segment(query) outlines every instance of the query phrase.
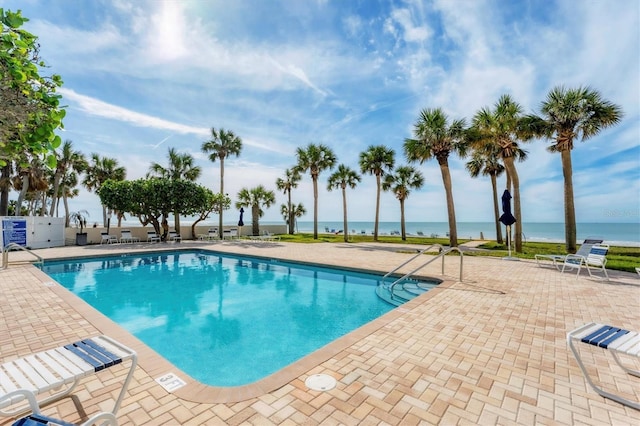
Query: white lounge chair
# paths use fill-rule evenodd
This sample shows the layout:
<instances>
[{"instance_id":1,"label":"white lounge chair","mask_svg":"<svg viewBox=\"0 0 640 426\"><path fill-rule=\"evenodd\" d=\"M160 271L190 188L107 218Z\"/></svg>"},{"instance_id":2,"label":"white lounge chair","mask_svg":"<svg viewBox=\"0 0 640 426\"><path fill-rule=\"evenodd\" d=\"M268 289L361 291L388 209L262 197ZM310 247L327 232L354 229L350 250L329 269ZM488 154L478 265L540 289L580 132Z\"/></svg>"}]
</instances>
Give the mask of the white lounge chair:
<instances>
[{"instance_id":1,"label":"white lounge chair","mask_svg":"<svg viewBox=\"0 0 640 426\"><path fill-rule=\"evenodd\" d=\"M553 265L556 269L561 270L561 266L565 260L568 255L552 255L536 254L535 259L538 266L541 266L545 263L540 260L551 260ZM603 239L598 237L588 237L583 242L578 250L574 255L586 257L589 253L593 245L603 243Z\"/></svg>"},{"instance_id":2,"label":"white lounge chair","mask_svg":"<svg viewBox=\"0 0 640 426\"><path fill-rule=\"evenodd\" d=\"M122 230L121 233L120 243L129 243L140 242L139 238L133 236L130 230Z\"/></svg>"},{"instance_id":3,"label":"white lounge chair","mask_svg":"<svg viewBox=\"0 0 640 426\"><path fill-rule=\"evenodd\" d=\"M159 242L161 241L161 237L154 231L148 231L147 234L147 242Z\"/></svg>"},{"instance_id":4,"label":"white lounge chair","mask_svg":"<svg viewBox=\"0 0 640 426\"><path fill-rule=\"evenodd\" d=\"M640 333L626 330L620 328L594 323L589 323L572 331L567 334L567 338L568 344L576 359L579 366L589 385L600 395L636 409L640 411L640 403L636 401L632 401L615 394L610 393L595 385L583 363L579 353L574 343L584 343L605 349L609 351L618 365L627 373L640 378L640 371L624 366L618 355L640 357Z\"/></svg>"},{"instance_id":5,"label":"white lounge chair","mask_svg":"<svg viewBox=\"0 0 640 426\"><path fill-rule=\"evenodd\" d=\"M31 392L34 397L44 397L35 404L41 406L60 399L71 393L81 379L105 369L129 360L131 364L130 368L111 413L116 415L137 364L137 355L133 350L106 336L97 336L7 362L0 365L0 416L13 416L25 413L32 409L28 395L24 390ZM26 398L28 403L23 403Z\"/></svg>"},{"instance_id":6,"label":"white lounge chair","mask_svg":"<svg viewBox=\"0 0 640 426\"><path fill-rule=\"evenodd\" d=\"M209 228L207 234L200 235L199 238L201 240L210 240L208 241L220 239L219 238L218 229L216 228Z\"/></svg>"},{"instance_id":7,"label":"white lounge chair","mask_svg":"<svg viewBox=\"0 0 640 426\"><path fill-rule=\"evenodd\" d=\"M101 240L100 244L106 243L108 244L117 243L119 242L116 236L112 235L110 235L106 232L101 232Z\"/></svg>"},{"instance_id":8,"label":"white lounge chair","mask_svg":"<svg viewBox=\"0 0 640 426\"><path fill-rule=\"evenodd\" d=\"M578 277L583 265L585 266L588 272L590 277L593 277L592 269L600 270L603 274L603 276L607 281L609 278L606 269L606 264L607 260L606 256L610 247L604 243L600 245L593 245L586 256L574 255L566 255L561 272L565 273L565 269L577 269L576 278Z\"/></svg>"},{"instance_id":9,"label":"white lounge chair","mask_svg":"<svg viewBox=\"0 0 640 426\"><path fill-rule=\"evenodd\" d=\"M181 241L181 237L178 233L174 231L170 231L168 235L169 242L170 241L179 242Z\"/></svg>"},{"instance_id":10,"label":"white lounge chair","mask_svg":"<svg viewBox=\"0 0 640 426\"><path fill-rule=\"evenodd\" d=\"M261 235L261 240L267 242L272 242L279 241L281 236L273 234L268 231L264 231L262 237Z\"/></svg>"}]
</instances>

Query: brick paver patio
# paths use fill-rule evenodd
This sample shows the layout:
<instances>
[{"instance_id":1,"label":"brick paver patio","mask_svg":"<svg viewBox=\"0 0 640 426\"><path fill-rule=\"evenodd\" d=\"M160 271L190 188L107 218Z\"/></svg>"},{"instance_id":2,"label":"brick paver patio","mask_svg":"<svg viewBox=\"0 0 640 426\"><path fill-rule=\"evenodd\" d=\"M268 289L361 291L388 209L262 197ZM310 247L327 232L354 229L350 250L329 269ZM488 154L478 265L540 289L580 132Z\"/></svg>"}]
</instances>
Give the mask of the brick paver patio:
<instances>
[{"instance_id":1,"label":"brick paver patio","mask_svg":"<svg viewBox=\"0 0 640 426\"><path fill-rule=\"evenodd\" d=\"M640 329L640 279L634 274L611 271L609 283L562 273L550 267L540 268L534 262L465 256L463 282L458 282L459 258L446 257L444 284L257 384L235 389L213 388L195 382L128 333L58 285L32 265L13 264L0 272L0 363L96 334L107 334L134 348L140 356L139 365L117 416L122 425L310 424L380 425L411 424L535 424L640 425L640 412L603 398L589 388L566 344L566 332L592 320L635 330ZM308 244L233 242L211 244L198 242L72 247L36 250L45 259L136 251L193 247L386 272L403 262L417 246L366 243L354 244ZM101 410L111 410L127 369L115 367L83 380L71 396L46 407L42 412L78 423ZM581 351L602 386L636 400L640 399L640 380L623 373L603 349L585 347ZM326 373L337 379L337 387L327 392L310 391L304 383L309 374ZM166 392L154 379L171 371L185 380L187 385L173 393ZM423 273L440 277L441 262L434 262ZM0 425L9 425L14 419L0 418ZM24 254L11 253L10 260L20 259Z\"/></svg>"}]
</instances>

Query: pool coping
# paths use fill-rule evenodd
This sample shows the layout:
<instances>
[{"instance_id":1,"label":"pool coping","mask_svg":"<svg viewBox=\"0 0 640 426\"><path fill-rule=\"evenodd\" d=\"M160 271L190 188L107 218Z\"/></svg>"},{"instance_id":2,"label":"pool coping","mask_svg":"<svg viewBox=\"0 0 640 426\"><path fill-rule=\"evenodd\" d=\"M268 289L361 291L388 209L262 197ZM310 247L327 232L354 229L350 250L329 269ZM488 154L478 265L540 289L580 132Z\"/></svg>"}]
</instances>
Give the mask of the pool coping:
<instances>
[{"instance_id":1,"label":"pool coping","mask_svg":"<svg viewBox=\"0 0 640 426\"><path fill-rule=\"evenodd\" d=\"M195 379L170 362L135 336L54 280L37 267L31 265L37 278L60 298L74 308L77 312L100 332L111 337L132 348L138 353L138 366L155 379L170 373L176 374L186 384L170 393L187 401L198 403L231 403L240 402L265 395L284 386L337 355L344 350L394 321L454 284L454 280L444 279L436 287L331 342L264 378L246 385L229 387L217 387L204 384ZM129 252L125 255L141 256L170 251L202 251L238 257L251 257L264 260L275 259L290 263L326 267L327 265L311 262L283 259L271 256L247 255L235 254L208 248L185 247L181 248L171 248ZM123 257L122 253L113 255L101 253L96 255L51 257L45 260L52 261L69 260L102 257ZM332 265L331 268L356 272L373 273L369 270Z\"/></svg>"}]
</instances>

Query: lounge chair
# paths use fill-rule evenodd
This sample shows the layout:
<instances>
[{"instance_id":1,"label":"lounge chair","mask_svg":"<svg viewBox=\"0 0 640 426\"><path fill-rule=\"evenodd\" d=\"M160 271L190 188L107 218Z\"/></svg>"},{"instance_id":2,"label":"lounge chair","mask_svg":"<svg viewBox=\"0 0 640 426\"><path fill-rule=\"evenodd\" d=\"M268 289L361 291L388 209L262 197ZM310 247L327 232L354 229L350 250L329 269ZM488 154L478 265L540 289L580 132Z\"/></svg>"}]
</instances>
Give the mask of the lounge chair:
<instances>
[{"instance_id":1,"label":"lounge chair","mask_svg":"<svg viewBox=\"0 0 640 426\"><path fill-rule=\"evenodd\" d=\"M125 243L129 243L140 242L139 238L135 237L133 237L130 230L122 230L121 233L120 243L124 244Z\"/></svg>"},{"instance_id":2,"label":"lounge chair","mask_svg":"<svg viewBox=\"0 0 640 426\"><path fill-rule=\"evenodd\" d=\"M170 231L168 235L168 240L170 241L177 242L181 242L181 237L178 233L174 231Z\"/></svg>"},{"instance_id":3,"label":"lounge chair","mask_svg":"<svg viewBox=\"0 0 640 426\"><path fill-rule=\"evenodd\" d=\"M25 389L21 389L14 392L17 396L21 394L27 399L32 414L22 418L13 423L12 426L43 426L47 425L56 426L75 426L75 425L56 418L45 416L41 413L34 393ZM92 425L107 426L118 426L117 420L114 414L106 412L102 412L93 416L78 426L88 426Z\"/></svg>"},{"instance_id":4,"label":"lounge chair","mask_svg":"<svg viewBox=\"0 0 640 426\"><path fill-rule=\"evenodd\" d=\"M536 254L535 259L538 266L542 266L544 263L539 261L544 260L551 260L553 264L556 269L561 270L561 266L565 260L568 255L550 255ZM578 250L574 255L586 257L589 253L593 245L603 243L603 239L596 237L587 237L582 244Z\"/></svg>"},{"instance_id":5,"label":"lounge chair","mask_svg":"<svg viewBox=\"0 0 640 426\"><path fill-rule=\"evenodd\" d=\"M116 236L112 235L110 235L106 232L101 232L101 240L100 244L106 243L108 244L117 243L119 242Z\"/></svg>"},{"instance_id":6,"label":"lounge chair","mask_svg":"<svg viewBox=\"0 0 640 426\"><path fill-rule=\"evenodd\" d=\"M13 416L25 413L33 409L27 390L35 398L42 396L41 400L36 402L36 406L42 406L65 397L73 391L80 379L129 360L131 364L130 368L111 413L116 415L137 364L137 355L133 350L106 336L97 336L7 362L0 366L0 416ZM27 404L23 403L27 398Z\"/></svg>"},{"instance_id":7,"label":"lounge chair","mask_svg":"<svg viewBox=\"0 0 640 426\"><path fill-rule=\"evenodd\" d=\"M612 355L617 364L627 373L640 378L640 371L628 367L623 364L619 358L619 354L630 356L640 357L640 333L626 330L620 328L594 323L589 323L572 331L567 334L568 345L573 353L582 372L589 385L600 395L636 409L640 411L640 403L636 401L632 401L615 394L610 393L595 385L583 363L579 352L574 344L575 342L588 344L608 350Z\"/></svg>"},{"instance_id":8,"label":"lounge chair","mask_svg":"<svg viewBox=\"0 0 640 426\"><path fill-rule=\"evenodd\" d=\"M561 272L565 273L565 269L577 269L576 277L578 277L583 265L585 266L588 272L590 277L593 277L592 270L593 268L598 269L603 273L603 277L607 280L609 279L606 269L606 264L607 260L606 256L610 247L606 244L592 245L589 252L586 256L574 255L567 255L564 260Z\"/></svg>"},{"instance_id":9,"label":"lounge chair","mask_svg":"<svg viewBox=\"0 0 640 426\"><path fill-rule=\"evenodd\" d=\"M281 236L273 234L268 231L264 231L262 236L259 238L263 241L268 242L272 242L279 241Z\"/></svg>"},{"instance_id":10,"label":"lounge chair","mask_svg":"<svg viewBox=\"0 0 640 426\"><path fill-rule=\"evenodd\" d=\"M210 228L207 233L207 234L200 235L199 238L201 240L215 240L219 239L218 229L216 228Z\"/></svg>"},{"instance_id":11,"label":"lounge chair","mask_svg":"<svg viewBox=\"0 0 640 426\"><path fill-rule=\"evenodd\" d=\"M147 242L159 242L161 241L161 237L154 231L148 231L147 234Z\"/></svg>"}]
</instances>

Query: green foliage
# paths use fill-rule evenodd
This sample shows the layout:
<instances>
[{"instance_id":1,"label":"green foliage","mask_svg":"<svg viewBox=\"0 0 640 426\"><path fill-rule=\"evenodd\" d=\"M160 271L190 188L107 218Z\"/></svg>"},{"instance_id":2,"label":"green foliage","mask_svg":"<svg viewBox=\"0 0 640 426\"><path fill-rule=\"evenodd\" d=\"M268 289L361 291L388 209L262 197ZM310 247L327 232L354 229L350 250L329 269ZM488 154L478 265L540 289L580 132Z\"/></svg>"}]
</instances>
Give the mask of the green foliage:
<instances>
[{"instance_id":1,"label":"green foliage","mask_svg":"<svg viewBox=\"0 0 640 426\"><path fill-rule=\"evenodd\" d=\"M56 88L63 84L59 75L53 75L48 77L40 75L40 69L47 65L38 57L38 45L36 36L20 28L28 19L23 17L20 11L14 12L0 8L0 124L0 167L18 158L45 155L48 167L55 167L56 159L53 152L62 142L60 137L55 134L55 130L63 127L62 122L66 112L60 105L60 96L55 93Z\"/></svg>"}]
</instances>

